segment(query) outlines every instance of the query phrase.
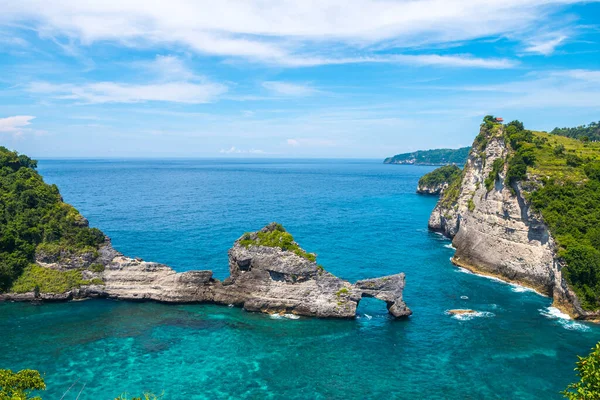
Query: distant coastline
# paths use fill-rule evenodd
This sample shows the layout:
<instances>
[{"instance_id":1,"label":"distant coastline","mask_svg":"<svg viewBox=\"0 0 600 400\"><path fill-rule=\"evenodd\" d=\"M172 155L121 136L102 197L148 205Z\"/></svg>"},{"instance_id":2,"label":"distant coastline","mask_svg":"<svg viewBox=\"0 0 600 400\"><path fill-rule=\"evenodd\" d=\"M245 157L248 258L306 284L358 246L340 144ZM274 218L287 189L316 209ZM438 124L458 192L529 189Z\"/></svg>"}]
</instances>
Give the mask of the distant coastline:
<instances>
[{"instance_id":1,"label":"distant coastline","mask_svg":"<svg viewBox=\"0 0 600 400\"><path fill-rule=\"evenodd\" d=\"M435 166L455 164L459 166L463 166L469 156L470 146L457 149L443 149L421 150L409 153L404 153L389 157L384 160L384 164L415 165L431 165Z\"/></svg>"}]
</instances>

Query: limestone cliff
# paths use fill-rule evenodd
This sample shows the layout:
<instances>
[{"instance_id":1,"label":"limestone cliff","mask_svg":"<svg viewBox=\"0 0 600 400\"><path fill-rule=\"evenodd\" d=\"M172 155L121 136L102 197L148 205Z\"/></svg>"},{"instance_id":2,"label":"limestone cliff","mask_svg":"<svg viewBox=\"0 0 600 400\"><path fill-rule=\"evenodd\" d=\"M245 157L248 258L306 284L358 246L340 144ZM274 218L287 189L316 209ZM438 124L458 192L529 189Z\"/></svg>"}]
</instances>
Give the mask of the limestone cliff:
<instances>
[{"instance_id":1,"label":"limestone cliff","mask_svg":"<svg viewBox=\"0 0 600 400\"><path fill-rule=\"evenodd\" d=\"M270 224L258 232L247 233L235 242L229 253L230 277L221 282L213 277L212 271L190 271L178 273L166 265L126 257L112 248L109 240L94 253L51 255L38 254L35 261L39 266L60 271L74 270L81 271L85 279L91 283L60 293L0 293L0 300L23 301L59 301L90 298L108 298L139 301L151 300L169 303L210 303L240 306L247 310L269 313L290 313L299 315L332 318L350 318L355 316L357 306L363 296L377 298L386 302L390 314L396 317L404 317L412 313L402 299L405 280L404 273L384 277L359 281L354 285L333 275L317 265L313 258L293 242L287 244L294 246L295 251L251 241L260 233L267 234L279 229L291 237L279 224Z\"/></svg>"},{"instance_id":2,"label":"limestone cliff","mask_svg":"<svg viewBox=\"0 0 600 400\"><path fill-rule=\"evenodd\" d=\"M531 176L522 183L515 183L511 187L504 185L507 169L505 161L511 150L504 140L504 126L497 124L492 130L484 125L472 148L462 173L460 184L450 187L440 199L429 219L429 228L442 233L452 239L456 252L452 260L454 264L478 273L494 276L530 287L553 298L555 304L576 318L595 319L599 314L583 310L573 291L568 286L561 272L562 267L554 240L540 214L533 210L524 194L540 183Z\"/></svg>"}]
</instances>

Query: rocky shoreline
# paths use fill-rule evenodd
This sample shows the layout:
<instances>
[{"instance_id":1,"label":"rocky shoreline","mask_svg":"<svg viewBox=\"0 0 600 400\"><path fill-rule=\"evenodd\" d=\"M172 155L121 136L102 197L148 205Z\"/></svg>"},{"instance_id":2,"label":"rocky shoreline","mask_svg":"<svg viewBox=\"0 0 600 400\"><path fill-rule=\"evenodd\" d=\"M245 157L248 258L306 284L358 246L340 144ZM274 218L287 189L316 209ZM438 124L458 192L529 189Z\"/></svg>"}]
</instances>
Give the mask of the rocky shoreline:
<instances>
[{"instance_id":1,"label":"rocky shoreline","mask_svg":"<svg viewBox=\"0 0 600 400\"><path fill-rule=\"evenodd\" d=\"M373 297L385 302L389 312L395 319L413 314L403 300L402 294L406 279L403 273L372 279L361 280L353 284L326 271L314 261L314 257L306 257L306 252L293 243L300 251L292 251L278 247L248 243L248 238L256 238L259 233L268 234L284 228L277 224L270 224L258 232L248 233L238 239L228 253L230 276L222 281L214 278L211 270L189 271L178 273L166 265L126 257L114 250L108 238L98 251L96 257L81 255L57 260L42 254L36 256L36 263L41 266L58 270L82 269L86 279L102 283L86 285L60 293L0 293L0 301L64 301L94 298L106 298L130 301L155 301L167 303L209 303L242 307L246 310L273 314L282 313L325 318L352 318L356 316L356 309L362 297Z\"/></svg>"}]
</instances>

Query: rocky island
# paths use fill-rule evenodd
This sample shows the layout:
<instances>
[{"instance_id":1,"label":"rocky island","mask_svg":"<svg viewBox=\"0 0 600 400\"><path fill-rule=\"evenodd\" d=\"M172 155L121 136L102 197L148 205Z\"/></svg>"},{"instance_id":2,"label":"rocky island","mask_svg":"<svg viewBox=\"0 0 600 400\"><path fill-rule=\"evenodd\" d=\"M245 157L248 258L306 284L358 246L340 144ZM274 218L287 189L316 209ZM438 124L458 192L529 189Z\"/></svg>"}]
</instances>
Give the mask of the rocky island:
<instances>
[{"instance_id":1,"label":"rocky island","mask_svg":"<svg viewBox=\"0 0 600 400\"><path fill-rule=\"evenodd\" d=\"M489 115L484 120L460 177L447 187L430 217L429 228L442 233L452 239L456 252L452 260L454 264L478 273L493 276L530 287L552 298L555 306L568 313L574 318L594 320L600 318L600 231L597 227L600 215L600 144L525 130L522 123L516 121L503 125Z\"/></svg>"},{"instance_id":2,"label":"rocky island","mask_svg":"<svg viewBox=\"0 0 600 400\"><path fill-rule=\"evenodd\" d=\"M374 297L385 302L390 314L396 318L412 315L402 298L405 281L404 273L351 283L335 276L316 263L316 255L303 250L280 224L271 223L259 231L246 233L235 242L229 252L229 277L222 281L214 278L211 270L189 271L178 273L168 266L122 255L112 247L110 240L97 229L88 227L88 222L71 206L63 202L55 185L46 185L35 169L35 161L0 147L2 195L7 199L5 217L0 226L3 234L0 243L0 301L64 301L77 299L104 298L134 301L156 301L168 303L209 303L238 306L250 311L269 313L289 313L298 315L331 318L353 318L356 314L356 309L362 297Z\"/></svg>"}]
</instances>

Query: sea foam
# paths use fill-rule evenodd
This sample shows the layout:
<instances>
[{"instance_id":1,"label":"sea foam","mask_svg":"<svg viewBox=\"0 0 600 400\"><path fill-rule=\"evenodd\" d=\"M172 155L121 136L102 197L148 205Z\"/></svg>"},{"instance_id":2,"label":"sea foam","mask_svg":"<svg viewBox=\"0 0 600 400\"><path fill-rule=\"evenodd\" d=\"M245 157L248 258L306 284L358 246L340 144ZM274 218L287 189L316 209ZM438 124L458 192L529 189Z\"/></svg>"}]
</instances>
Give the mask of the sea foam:
<instances>
[{"instance_id":1,"label":"sea foam","mask_svg":"<svg viewBox=\"0 0 600 400\"><path fill-rule=\"evenodd\" d=\"M495 316L495 314L491 312L483 311L478 311L473 313L457 314L451 314L448 310L444 313L447 315L451 315L451 317L458 320L463 321L471 320L475 318L490 318Z\"/></svg>"},{"instance_id":2,"label":"sea foam","mask_svg":"<svg viewBox=\"0 0 600 400\"><path fill-rule=\"evenodd\" d=\"M555 307L548 307L538 310L542 316L555 321L564 328L568 330L579 331L588 331L592 328L582 323L574 321L572 319L568 314L564 313Z\"/></svg>"}]
</instances>

